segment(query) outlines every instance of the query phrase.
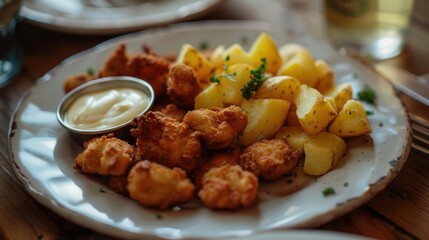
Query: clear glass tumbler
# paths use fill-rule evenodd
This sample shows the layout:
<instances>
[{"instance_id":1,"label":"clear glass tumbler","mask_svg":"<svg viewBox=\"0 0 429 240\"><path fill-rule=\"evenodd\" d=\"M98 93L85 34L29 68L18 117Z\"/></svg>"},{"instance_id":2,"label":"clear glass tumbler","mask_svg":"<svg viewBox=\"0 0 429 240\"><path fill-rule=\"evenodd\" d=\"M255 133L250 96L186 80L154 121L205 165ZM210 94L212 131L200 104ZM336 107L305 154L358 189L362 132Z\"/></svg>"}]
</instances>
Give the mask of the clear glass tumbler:
<instances>
[{"instance_id":1,"label":"clear glass tumbler","mask_svg":"<svg viewBox=\"0 0 429 240\"><path fill-rule=\"evenodd\" d=\"M20 0L0 0L0 87L6 85L18 72L20 68L21 64L21 53L18 42L16 36L16 26L18 19L18 13L21 2Z\"/></svg>"},{"instance_id":2,"label":"clear glass tumbler","mask_svg":"<svg viewBox=\"0 0 429 240\"><path fill-rule=\"evenodd\" d=\"M408 28L414 0L324 0L327 35L336 47L350 47L365 56L377 60L388 59L400 54L404 45L404 39L405 33Z\"/></svg>"}]
</instances>

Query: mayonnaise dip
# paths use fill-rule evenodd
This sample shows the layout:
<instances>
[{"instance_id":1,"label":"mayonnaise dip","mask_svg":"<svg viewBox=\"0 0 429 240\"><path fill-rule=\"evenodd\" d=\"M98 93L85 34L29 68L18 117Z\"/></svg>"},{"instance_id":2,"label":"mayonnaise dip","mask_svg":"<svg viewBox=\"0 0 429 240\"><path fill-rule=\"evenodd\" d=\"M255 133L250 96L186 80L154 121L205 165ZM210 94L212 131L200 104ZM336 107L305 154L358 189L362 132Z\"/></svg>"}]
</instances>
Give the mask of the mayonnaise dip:
<instances>
[{"instance_id":1,"label":"mayonnaise dip","mask_svg":"<svg viewBox=\"0 0 429 240\"><path fill-rule=\"evenodd\" d=\"M80 96L71 105L65 113L65 119L69 125L75 128L83 130L102 130L117 126L127 122L131 120L143 112L148 105L149 97L143 92L139 90L125 87L103 90Z\"/></svg>"}]
</instances>

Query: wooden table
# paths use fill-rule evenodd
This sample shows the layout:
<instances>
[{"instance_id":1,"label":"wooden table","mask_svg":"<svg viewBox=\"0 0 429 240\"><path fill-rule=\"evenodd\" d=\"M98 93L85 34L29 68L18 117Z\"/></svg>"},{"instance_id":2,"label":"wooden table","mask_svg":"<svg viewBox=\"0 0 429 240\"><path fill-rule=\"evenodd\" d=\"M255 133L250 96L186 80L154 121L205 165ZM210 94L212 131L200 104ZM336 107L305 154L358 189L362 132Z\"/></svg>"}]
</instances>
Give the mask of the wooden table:
<instances>
[{"instance_id":1,"label":"wooden table","mask_svg":"<svg viewBox=\"0 0 429 240\"><path fill-rule=\"evenodd\" d=\"M19 29L19 39L22 45L24 55L21 72L10 84L0 90L0 216L0 239L110 239L110 238L69 222L41 205L28 195L18 181L6 159L8 155L8 148L7 139L9 123L13 111L19 100L27 90L31 88L37 79L66 58L115 36L83 36L58 33L45 30L20 22ZM384 190L367 203L346 215L317 228L363 235L379 239L429 239L429 158L412 151L405 165L393 182ZM410 32L407 47L402 55L387 62L406 69L415 74L424 74L429 72L429 57L427 43L429 39L429 29L413 25ZM255 19L271 21L281 21L281 16L267 10L271 14L261 14L259 10L251 8L251 4L246 4L241 1L226 1L220 8L203 19ZM429 108L406 96L400 95L409 110L429 118ZM300 2L292 2L292 5L308 24L314 24L314 12L309 15L307 7Z\"/></svg>"}]
</instances>

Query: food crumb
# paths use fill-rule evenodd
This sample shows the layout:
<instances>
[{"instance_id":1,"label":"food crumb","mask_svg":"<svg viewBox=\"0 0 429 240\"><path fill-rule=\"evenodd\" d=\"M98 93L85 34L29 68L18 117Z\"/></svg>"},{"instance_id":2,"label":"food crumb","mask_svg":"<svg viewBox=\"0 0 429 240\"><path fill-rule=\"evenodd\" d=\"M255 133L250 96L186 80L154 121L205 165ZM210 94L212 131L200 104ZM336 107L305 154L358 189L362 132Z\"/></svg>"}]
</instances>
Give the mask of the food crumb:
<instances>
[{"instance_id":1,"label":"food crumb","mask_svg":"<svg viewBox=\"0 0 429 240\"><path fill-rule=\"evenodd\" d=\"M324 189L322 193L323 193L324 197L331 196L329 195L334 195L336 194L335 190L331 187L328 187Z\"/></svg>"}]
</instances>

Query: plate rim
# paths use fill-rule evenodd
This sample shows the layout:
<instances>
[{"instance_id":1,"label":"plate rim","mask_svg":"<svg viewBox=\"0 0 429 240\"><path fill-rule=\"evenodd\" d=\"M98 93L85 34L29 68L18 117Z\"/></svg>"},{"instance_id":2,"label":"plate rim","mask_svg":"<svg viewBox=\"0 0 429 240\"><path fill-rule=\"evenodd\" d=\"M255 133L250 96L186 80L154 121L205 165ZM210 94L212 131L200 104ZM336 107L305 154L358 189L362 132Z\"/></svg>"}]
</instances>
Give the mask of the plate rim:
<instances>
[{"instance_id":1,"label":"plate rim","mask_svg":"<svg viewBox=\"0 0 429 240\"><path fill-rule=\"evenodd\" d=\"M26 0L23 0L19 13L19 15L24 20L36 26L53 31L75 34L96 35L121 34L146 28L164 25L182 21L187 21L201 17L220 6L223 0L201 0L198 2L187 4L191 7L186 13L177 11L177 10L142 16L131 17L126 19L110 19L101 21L97 20L91 23L91 19L77 19L52 15L48 13L29 8L25 5Z\"/></svg>"},{"instance_id":2,"label":"plate rim","mask_svg":"<svg viewBox=\"0 0 429 240\"><path fill-rule=\"evenodd\" d=\"M152 232L131 232L123 229L119 229L120 235L115 235L114 231L106 231L106 224L91 219L92 225L89 227L80 223L78 219L87 218L78 213L67 208L60 203L55 201L45 194L40 192L32 186L27 176L22 173L13 153L12 140L18 115L25 101L30 95L35 86L52 78L58 70L69 63L76 61L92 52L97 52L116 44L127 39L133 39L134 37L161 33L180 32L189 29L200 29L204 27L223 27L236 28L237 26L252 30L259 28L263 28L272 27L273 25L266 22L241 20L211 20L189 23L177 23L172 25L155 28L147 29L137 32L122 35L100 43L90 48L75 54L65 59L58 64L37 80L35 84L25 93L18 103L13 113L9 124L8 139L8 151L9 161L13 168L16 175L29 194L44 206L57 213L68 220L84 227L90 228L98 232L114 236L121 237L126 236L130 238L141 237L164 237L156 235ZM394 179L405 163L408 157L411 147L411 130L409 117L403 101L396 95L390 82L384 81L388 83L390 90L400 102L407 119L406 131L407 133L405 145L401 155L396 159L396 164L391 168L386 176L383 176L369 186L365 193L355 198L349 199L335 208L330 209L309 219L298 224L293 225L290 229L317 226L339 217L351 211L368 201L370 198L383 189ZM225 233L218 237L230 237L245 236L259 232L281 228L283 226L271 226L267 228L246 231L240 230ZM177 238L185 238L190 237L187 235L181 235ZM203 236L195 236L198 238L208 238ZM354 61L358 63L366 64L358 61ZM334 210L336 214L331 214ZM72 220L67 218L72 216ZM374 70L374 74L378 75Z\"/></svg>"}]
</instances>

